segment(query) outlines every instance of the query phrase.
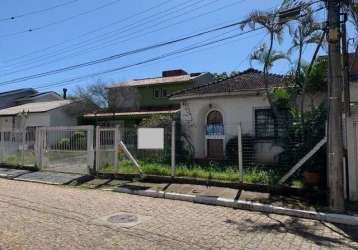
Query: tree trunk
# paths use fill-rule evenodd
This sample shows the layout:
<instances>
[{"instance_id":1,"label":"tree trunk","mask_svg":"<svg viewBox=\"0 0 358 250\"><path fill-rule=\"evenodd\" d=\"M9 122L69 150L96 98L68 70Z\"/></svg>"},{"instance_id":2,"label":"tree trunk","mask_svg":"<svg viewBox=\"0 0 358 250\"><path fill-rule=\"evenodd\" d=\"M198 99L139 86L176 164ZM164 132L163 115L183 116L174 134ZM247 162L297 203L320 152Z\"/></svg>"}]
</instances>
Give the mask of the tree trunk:
<instances>
[{"instance_id":1,"label":"tree trunk","mask_svg":"<svg viewBox=\"0 0 358 250\"><path fill-rule=\"evenodd\" d=\"M302 88L300 106L300 114L301 112L300 119L301 127L302 131L301 138L302 143L306 142L305 141L305 126L304 111L305 93L306 93L305 84L303 83L302 85L300 84ZM301 42L299 49L299 55L297 67L296 72L296 81L298 84L300 77L301 67L302 53L303 45Z\"/></svg>"},{"instance_id":2,"label":"tree trunk","mask_svg":"<svg viewBox=\"0 0 358 250\"><path fill-rule=\"evenodd\" d=\"M265 60L263 72L264 74L264 79L265 89L268 101L272 110L273 114L274 117L277 118L279 117L278 109L277 108L274 103L273 104L272 97L270 92L270 88L268 80L268 70L269 58L270 58L273 47L274 35L273 33L270 33L270 44L268 52Z\"/></svg>"}]
</instances>

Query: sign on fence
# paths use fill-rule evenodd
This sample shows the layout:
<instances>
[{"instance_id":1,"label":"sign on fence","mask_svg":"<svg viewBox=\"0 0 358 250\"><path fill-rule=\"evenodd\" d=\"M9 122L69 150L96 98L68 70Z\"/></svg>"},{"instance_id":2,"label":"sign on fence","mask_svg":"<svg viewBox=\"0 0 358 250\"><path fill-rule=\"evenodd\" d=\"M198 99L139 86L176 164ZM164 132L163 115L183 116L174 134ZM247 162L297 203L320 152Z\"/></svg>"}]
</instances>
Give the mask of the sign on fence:
<instances>
[{"instance_id":1,"label":"sign on fence","mask_svg":"<svg viewBox=\"0 0 358 250\"><path fill-rule=\"evenodd\" d=\"M139 128L138 131L138 149L164 149L164 129L162 128Z\"/></svg>"}]
</instances>

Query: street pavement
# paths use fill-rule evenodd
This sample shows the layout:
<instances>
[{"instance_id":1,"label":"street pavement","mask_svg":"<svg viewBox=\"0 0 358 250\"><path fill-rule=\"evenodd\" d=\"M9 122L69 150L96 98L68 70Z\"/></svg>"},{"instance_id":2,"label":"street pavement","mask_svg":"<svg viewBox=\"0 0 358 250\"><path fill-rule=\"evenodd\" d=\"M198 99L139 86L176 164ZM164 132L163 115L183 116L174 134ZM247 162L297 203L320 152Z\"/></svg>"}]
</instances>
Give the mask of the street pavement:
<instances>
[{"instance_id":1,"label":"street pavement","mask_svg":"<svg viewBox=\"0 0 358 250\"><path fill-rule=\"evenodd\" d=\"M48 185L36 183L0 179L0 249L291 249L358 249L358 229L356 228L285 216L264 214L255 212L176 201L136 196L100 190ZM129 223L121 223L127 219L134 219Z\"/></svg>"}]
</instances>

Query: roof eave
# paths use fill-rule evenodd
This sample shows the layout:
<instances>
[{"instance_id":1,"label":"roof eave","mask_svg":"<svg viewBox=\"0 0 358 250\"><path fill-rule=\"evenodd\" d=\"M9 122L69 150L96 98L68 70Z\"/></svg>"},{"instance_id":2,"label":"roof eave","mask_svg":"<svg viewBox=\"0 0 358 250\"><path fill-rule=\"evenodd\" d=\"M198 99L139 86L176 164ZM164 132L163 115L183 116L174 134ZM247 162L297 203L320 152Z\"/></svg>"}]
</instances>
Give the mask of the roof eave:
<instances>
[{"instance_id":1,"label":"roof eave","mask_svg":"<svg viewBox=\"0 0 358 250\"><path fill-rule=\"evenodd\" d=\"M239 95L246 96L251 96L260 94L266 89L260 88L258 89L242 90L238 91L226 92L219 93L203 94L198 94L182 96L175 96L168 98L171 100L178 100L191 99L195 99L211 97L215 97L232 96L241 96Z\"/></svg>"}]
</instances>

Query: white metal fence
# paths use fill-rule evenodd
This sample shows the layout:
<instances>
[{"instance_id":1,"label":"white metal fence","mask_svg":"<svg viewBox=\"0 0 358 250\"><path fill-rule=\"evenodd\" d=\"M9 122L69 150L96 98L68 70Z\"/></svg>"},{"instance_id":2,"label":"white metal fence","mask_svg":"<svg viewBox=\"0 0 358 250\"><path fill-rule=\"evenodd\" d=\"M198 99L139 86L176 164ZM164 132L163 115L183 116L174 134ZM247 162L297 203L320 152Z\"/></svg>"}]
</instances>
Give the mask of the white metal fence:
<instances>
[{"instance_id":1,"label":"white metal fence","mask_svg":"<svg viewBox=\"0 0 358 250\"><path fill-rule=\"evenodd\" d=\"M37 136L37 141L39 156L39 167L44 170L74 173L89 174L93 168L94 161L93 138L94 135L93 126L75 126L71 127L40 127Z\"/></svg>"},{"instance_id":2,"label":"white metal fence","mask_svg":"<svg viewBox=\"0 0 358 250\"><path fill-rule=\"evenodd\" d=\"M0 131L0 163L5 164L13 165L32 166L36 165L36 128L26 128L28 129L5 131Z\"/></svg>"}]
</instances>

